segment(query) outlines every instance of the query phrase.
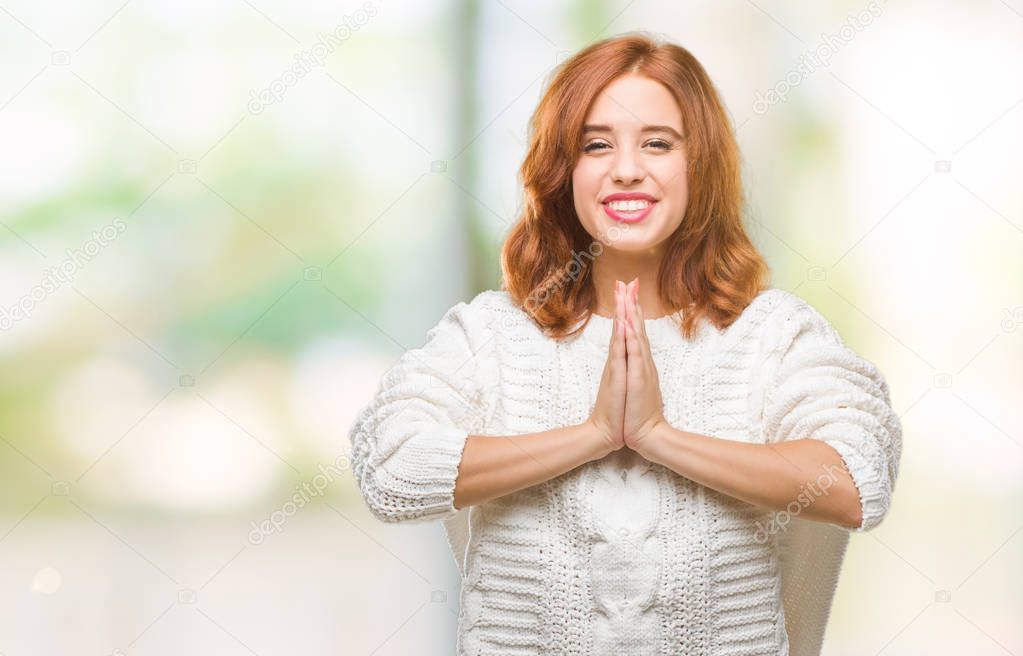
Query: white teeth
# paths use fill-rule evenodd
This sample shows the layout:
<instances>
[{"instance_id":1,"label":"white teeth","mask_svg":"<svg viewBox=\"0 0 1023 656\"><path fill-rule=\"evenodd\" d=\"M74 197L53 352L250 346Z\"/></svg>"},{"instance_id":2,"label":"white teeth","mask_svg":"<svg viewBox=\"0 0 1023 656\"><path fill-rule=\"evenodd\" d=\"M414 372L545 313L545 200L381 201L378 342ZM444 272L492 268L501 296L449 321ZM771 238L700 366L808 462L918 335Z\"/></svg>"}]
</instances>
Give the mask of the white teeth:
<instances>
[{"instance_id":1,"label":"white teeth","mask_svg":"<svg viewBox=\"0 0 1023 656\"><path fill-rule=\"evenodd\" d=\"M651 204L650 202L645 200L615 200L608 203L611 209L618 211L636 211L644 209Z\"/></svg>"}]
</instances>

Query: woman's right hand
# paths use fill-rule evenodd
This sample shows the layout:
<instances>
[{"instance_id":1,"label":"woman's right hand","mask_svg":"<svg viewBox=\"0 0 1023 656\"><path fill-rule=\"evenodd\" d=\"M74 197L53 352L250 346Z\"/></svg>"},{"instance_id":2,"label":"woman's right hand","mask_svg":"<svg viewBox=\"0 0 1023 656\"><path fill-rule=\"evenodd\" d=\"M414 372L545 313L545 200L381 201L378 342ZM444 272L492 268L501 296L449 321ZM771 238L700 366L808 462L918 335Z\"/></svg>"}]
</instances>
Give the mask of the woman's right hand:
<instances>
[{"instance_id":1,"label":"woman's right hand","mask_svg":"<svg viewBox=\"0 0 1023 656\"><path fill-rule=\"evenodd\" d=\"M609 451L617 451L625 445L624 434L624 418L626 394L626 367L627 361L625 327L625 283L615 280L615 311L607 359L603 371L593 411L587 421L597 430L604 440Z\"/></svg>"}]
</instances>

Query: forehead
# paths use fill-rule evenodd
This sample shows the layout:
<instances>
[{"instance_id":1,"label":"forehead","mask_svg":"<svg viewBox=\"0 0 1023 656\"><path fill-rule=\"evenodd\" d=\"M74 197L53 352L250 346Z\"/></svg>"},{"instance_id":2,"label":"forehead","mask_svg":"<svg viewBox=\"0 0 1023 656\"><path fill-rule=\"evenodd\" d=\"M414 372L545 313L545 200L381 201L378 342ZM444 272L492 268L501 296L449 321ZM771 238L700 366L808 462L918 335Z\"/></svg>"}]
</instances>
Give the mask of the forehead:
<instances>
[{"instance_id":1,"label":"forehead","mask_svg":"<svg viewBox=\"0 0 1023 656\"><path fill-rule=\"evenodd\" d=\"M594 123L608 124L617 129L637 127L646 124L659 124L671 126L680 131L682 127L681 111L673 95L660 83L647 77L631 74L615 79L602 89L593 102L586 116L585 123L589 124Z\"/></svg>"}]
</instances>

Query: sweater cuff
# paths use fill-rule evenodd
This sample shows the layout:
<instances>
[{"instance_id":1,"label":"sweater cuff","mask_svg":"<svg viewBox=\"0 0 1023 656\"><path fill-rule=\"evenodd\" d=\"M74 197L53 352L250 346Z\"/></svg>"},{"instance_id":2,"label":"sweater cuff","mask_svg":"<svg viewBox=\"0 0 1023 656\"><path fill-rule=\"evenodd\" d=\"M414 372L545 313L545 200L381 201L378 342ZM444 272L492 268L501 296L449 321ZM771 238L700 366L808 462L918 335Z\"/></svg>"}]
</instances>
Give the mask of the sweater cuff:
<instances>
[{"instance_id":1,"label":"sweater cuff","mask_svg":"<svg viewBox=\"0 0 1023 656\"><path fill-rule=\"evenodd\" d=\"M390 522L423 522L448 519L461 510L454 507L454 492L462 455L469 434L468 430L456 427L434 426L428 439L407 441L402 448L402 458L389 461L400 465L400 470L391 471L386 460L377 471L376 481L383 494L372 506L379 519Z\"/></svg>"},{"instance_id":2,"label":"sweater cuff","mask_svg":"<svg viewBox=\"0 0 1023 656\"><path fill-rule=\"evenodd\" d=\"M881 522L889 503L885 482L878 475L878 471L884 471L884 467L878 467L875 462L884 456L874 442L865 439L857 444L859 448L855 448L845 441L822 439L838 452L856 487L859 497L862 515L861 525L854 528L846 526L840 526L852 533L861 533L871 530ZM864 453L862 449L870 449L875 453Z\"/></svg>"}]
</instances>

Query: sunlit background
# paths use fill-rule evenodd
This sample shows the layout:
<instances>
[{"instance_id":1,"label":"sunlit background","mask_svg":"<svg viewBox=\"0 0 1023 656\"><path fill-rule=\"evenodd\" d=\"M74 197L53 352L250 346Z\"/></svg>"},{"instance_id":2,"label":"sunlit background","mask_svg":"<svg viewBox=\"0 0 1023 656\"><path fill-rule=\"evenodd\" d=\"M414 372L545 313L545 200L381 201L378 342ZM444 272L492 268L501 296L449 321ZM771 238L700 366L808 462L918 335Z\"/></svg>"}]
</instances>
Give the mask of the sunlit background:
<instances>
[{"instance_id":1,"label":"sunlit background","mask_svg":"<svg viewBox=\"0 0 1023 656\"><path fill-rule=\"evenodd\" d=\"M855 2L434 1L296 2L249 0L40 3L21 0L0 7L0 654L452 654L457 620L458 575L439 524L386 525L364 508L348 467L348 428L385 370L454 304L500 284L497 252L522 203L517 171L525 151L527 121L555 65L594 40L631 30L653 30L687 47L703 62L727 103L743 151L750 231L773 267L772 284L804 297L836 324L846 341L885 373L905 430L902 466L890 515L876 531L852 537L825 642L824 654L1023 654L1023 170L1023 1Z\"/></svg>"}]
</instances>

